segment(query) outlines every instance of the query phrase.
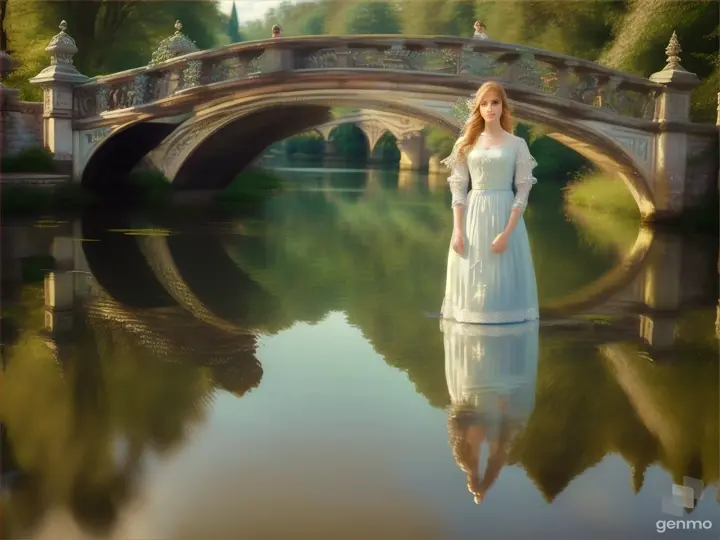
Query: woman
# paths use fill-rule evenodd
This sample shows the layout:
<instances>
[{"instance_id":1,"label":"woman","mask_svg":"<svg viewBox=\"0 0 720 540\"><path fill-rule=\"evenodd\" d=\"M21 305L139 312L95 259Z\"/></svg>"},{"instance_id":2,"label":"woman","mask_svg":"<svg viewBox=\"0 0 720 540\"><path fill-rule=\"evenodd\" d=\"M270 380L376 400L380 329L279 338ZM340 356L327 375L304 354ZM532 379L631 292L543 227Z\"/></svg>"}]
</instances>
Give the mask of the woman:
<instances>
[{"instance_id":1,"label":"woman","mask_svg":"<svg viewBox=\"0 0 720 540\"><path fill-rule=\"evenodd\" d=\"M539 315L536 280L531 252L523 215L531 188L537 181L531 173L537 163L530 153L526 141L512 133L511 115L504 88L497 82L486 82L478 90L462 135L455 144L451 155L441 161L452 170L448 180L451 192L454 224L448 259L445 294L441 310L442 317L465 323L512 323L538 319ZM468 195L468 186L471 182L472 188Z\"/></svg>"}]
</instances>

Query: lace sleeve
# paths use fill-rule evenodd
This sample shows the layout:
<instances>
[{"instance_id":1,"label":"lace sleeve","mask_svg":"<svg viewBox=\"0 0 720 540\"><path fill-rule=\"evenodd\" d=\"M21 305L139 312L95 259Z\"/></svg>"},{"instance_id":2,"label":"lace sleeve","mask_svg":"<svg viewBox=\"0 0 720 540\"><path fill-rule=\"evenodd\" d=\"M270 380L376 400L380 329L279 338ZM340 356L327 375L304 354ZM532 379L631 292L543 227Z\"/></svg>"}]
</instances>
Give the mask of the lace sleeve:
<instances>
[{"instance_id":1,"label":"lace sleeve","mask_svg":"<svg viewBox=\"0 0 720 540\"><path fill-rule=\"evenodd\" d=\"M516 156L514 182L516 194L511 208L517 208L524 212L528 202L529 194L534 184L538 181L533 175L532 171L538 164L531 154L525 140L521 138Z\"/></svg>"},{"instance_id":2,"label":"lace sleeve","mask_svg":"<svg viewBox=\"0 0 720 540\"><path fill-rule=\"evenodd\" d=\"M466 205L467 196L470 177L467 163L458 154L458 144L456 143L450 155L440 162L450 169L450 175L447 179L452 197L451 207L458 205Z\"/></svg>"}]
</instances>

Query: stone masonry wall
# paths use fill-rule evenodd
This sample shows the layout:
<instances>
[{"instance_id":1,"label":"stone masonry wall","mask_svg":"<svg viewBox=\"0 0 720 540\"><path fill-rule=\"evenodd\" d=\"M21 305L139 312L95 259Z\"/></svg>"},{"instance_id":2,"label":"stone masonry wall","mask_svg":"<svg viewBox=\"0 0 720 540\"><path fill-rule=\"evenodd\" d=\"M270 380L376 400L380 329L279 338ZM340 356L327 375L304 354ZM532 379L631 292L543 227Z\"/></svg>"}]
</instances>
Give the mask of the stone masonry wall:
<instances>
[{"instance_id":1,"label":"stone masonry wall","mask_svg":"<svg viewBox=\"0 0 720 540\"><path fill-rule=\"evenodd\" d=\"M689 135L688 140L688 146L685 197L684 203L689 207L701 206L708 197L718 197L719 176L718 165L718 137L702 137Z\"/></svg>"},{"instance_id":2,"label":"stone masonry wall","mask_svg":"<svg viewBox=\"0 0 720 540\"><path fill-rule=\"evenodd\" d=\"M28 147L43 145L43 102L30 102L20 101L16 99L17 94L9 89L3 89L0 101L0 128L2 136L1 144L2 154L7 155L16 153Z\"/></svg>"}]
</instances>

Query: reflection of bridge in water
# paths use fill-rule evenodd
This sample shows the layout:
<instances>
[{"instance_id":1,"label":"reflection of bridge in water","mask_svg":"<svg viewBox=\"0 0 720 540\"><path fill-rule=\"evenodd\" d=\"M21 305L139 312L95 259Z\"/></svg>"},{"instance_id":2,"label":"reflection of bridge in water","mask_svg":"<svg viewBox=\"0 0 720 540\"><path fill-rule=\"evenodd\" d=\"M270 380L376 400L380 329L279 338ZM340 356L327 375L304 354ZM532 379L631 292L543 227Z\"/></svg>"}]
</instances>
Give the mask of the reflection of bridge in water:
<instances>
[{"instance_id":1,"label":"reflection of bridge in water","mask_svg":"<svg viewBox=\"0 0 720 540\"><path fill-rule=\"evenodd\" d=\"M276 315L277 300L232 263L216 235L196 229L176 235L157 228L149 234L122 234L122 229L133 229L124 219L105 215L48 229L47 235L33 243L23 237L24 229L6 228L4 242L7 261L35 255L52 255L56 265L45 279L45 330L60 355L81 309L89 322L116 329L163 360L190 363L210 368L217 385L240 396L259 385L263 370L255 357L256 337L248 328L257 327ZM611 452L619 452L632 468L634 489L639 492L646 468L655 462L670 472L673 478L697 474L698 446L707 441L695 441L678 427L685 419L675 417L664 386L655 384L654 379L672 376L660 366L638 360L637 351L649 346L650 355L672 348L680 310L706 303L709 284L715 280L710 253L692 248L691 240L641 230L632 248L617 267L582 292L545 309L542 337L588 341L589 348L601 343L602 370L620 393L612 394L614 403L599 403L613 412L606 420L625 425L617 413L628 417L642 450L627 445L628 432L618 429L609 447L587 449L570 442L561 450L548 443L544 449L531 442L543 429L537 428L554 397L543 380L554 377L557 365L546 359L538 365L536 406L513 450L506 455L506 463L521 465L549 501L554 499L577 476ZM574 315L594 314L627 315L629 309L633 314L622 321L594 327L581 319L572 324ZM700 461L711 476L717 466L704 454ZM687 371L688 362L677 362L669 367ZM561 428L543 436L568 437ZM596 365L588 367L590 380L599 373ZM585 398L600 401L609 396L602 394ZM628 337L631 332L638 341L628 347ZM112 261L123 260L123 272ZM634 329L625 323L633 320Z\"/></svg>"},{"instance_id":2,"label":"reflection of bridge in water","mask_svg":"<svg viewBox=\"0 0 720 540\"><path fill-rule=\"evenodd\" d=\"M177 328L176 339L185 336L190 324L198 327L192 331L209 333L208 342L234 349L225 336L246 340L250 329L263 327L278 311L279 300L252 280L228 255L217 234L208 234L198 230L175 234L158 229L147 233L123 234L117 230L133 228L124 218L96 217L80 223L59 226L68 228L66 235L59 235L52 229L45 241L28 242L22 229L6 228L4 245L7 260L33 255L53 256L56 268L46 276L46 327L54 333L62 331L76 306L87 305L94 314L147 335L161 328ZM717 279L711 259L714 255L691 238L652 233L649 229L640 229L633 245L605 275L569 296L541 306L543 324L560 327L578 317L633 318L638 322L637 337L652 347L671 346L681 309L716 304L708 299L707 292L715 290ZM112 261L121 259L125 270L121 272ZM159 346L159 351L170 351L170 345ZM218 350L214 363L225 355ZM6 276L12 275L12 267L6 266Z\"/></svg>"}]
</instances>

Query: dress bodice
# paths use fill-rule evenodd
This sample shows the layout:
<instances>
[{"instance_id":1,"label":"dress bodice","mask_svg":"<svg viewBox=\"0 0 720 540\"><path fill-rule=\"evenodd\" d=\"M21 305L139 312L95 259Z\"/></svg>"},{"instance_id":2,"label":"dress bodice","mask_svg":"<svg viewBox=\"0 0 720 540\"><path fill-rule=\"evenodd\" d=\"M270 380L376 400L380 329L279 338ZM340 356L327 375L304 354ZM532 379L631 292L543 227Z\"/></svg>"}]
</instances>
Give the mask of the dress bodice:
<instances>
[{"instance_id":1,"label":"dress bodice","mask_svg":"<svg viewBox=\"0 0 720 540\"><path fill-rule=\"evenodd\" d=\"M512 142L507 142L499 146L484 148L479 142L467 153L467 161L471 183L471 189L476 190L512 190L516 156L517 152L516 144Z\"/></svg>"},{"instance_id":2,"label":"dress bodice","mask_svg":"<svg viewBox=\"0 0 720 540\"><path fill-rule=\"evenodd\" d=\"M452 170L448 180L452 196L452 205L466 205L468 188L471 183L473 191L510 191L514 186L516 194L512 207L524 211L531 188L537 181L532 172L537 165L524 139L506 132L502 145L484 148L481 135L464 157L459 154L459 139L455 144L451 155L441 161Z\"/></svg>"}]
</instances>

